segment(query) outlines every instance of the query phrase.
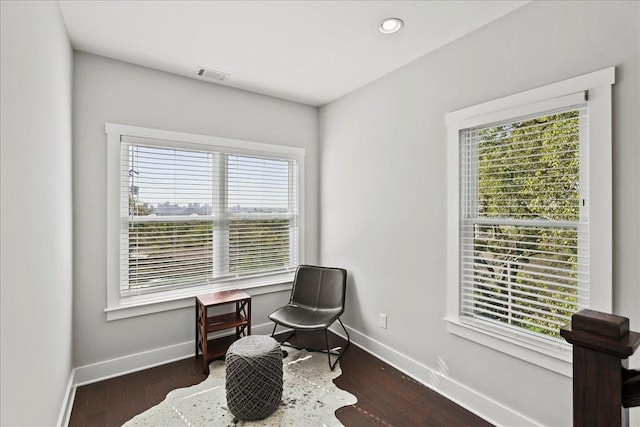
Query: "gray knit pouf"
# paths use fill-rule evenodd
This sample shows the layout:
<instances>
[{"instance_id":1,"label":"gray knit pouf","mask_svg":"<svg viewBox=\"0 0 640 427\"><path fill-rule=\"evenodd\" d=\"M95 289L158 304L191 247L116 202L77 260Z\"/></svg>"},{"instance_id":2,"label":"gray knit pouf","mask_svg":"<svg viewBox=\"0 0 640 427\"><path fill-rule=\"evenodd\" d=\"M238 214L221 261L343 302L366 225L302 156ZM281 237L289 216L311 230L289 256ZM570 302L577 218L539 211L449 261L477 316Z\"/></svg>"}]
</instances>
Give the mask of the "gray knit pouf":
<instances>
[{"instance_id":1,"label":"gray knit pouf","mask_svg":"<svg viewBox=\"0 0 640 427\"><path fill-rule=\"evenodd\" d=\"M276 340L269 336L251 335L242 338L232 344L226 354L226 395L228 408L235 417L241 420L256 420L265 418L273 413L281 403L283 387L283 374L282 353L280 345Z\"/></svg>"}]
</instances>

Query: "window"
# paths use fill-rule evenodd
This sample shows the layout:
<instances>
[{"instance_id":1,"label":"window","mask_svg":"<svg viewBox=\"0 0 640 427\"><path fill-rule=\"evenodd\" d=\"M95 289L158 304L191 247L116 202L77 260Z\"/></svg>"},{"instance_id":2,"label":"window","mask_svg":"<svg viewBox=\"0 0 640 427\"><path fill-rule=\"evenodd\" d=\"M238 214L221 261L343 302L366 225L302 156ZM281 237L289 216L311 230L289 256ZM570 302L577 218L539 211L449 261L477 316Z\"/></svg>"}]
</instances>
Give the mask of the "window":
<instances>
[{"instance_id":1,"label":"window","mask_svg":"<svg viewBox=\"0 0 640 427\"><path fill-rule=\"evenodd\" d=\"M586 110L582 104L559 111L548 112L529 118L462 130L461 147L463 167L461 171L462 192L460 225L461 277L461 310L463 318L504 326L554 339L559 338L559 327L569 322L572 314L588 305L587 251L583 244L588 242L588 215L580 194L587 188L587 179L580 180L580 159L580 129L586 127Z\"/></svg>"},{"instance_id":2,"label":"window","mask_svg":"<svg viewBox=\"0 0 640 427\"><path fill-rule=\"evenodd\" d=\"M114 310L127 305L167 299L183 298L215 289L289 282L301 258L301 233L302 229L300 177L305 152L301 149L125 126L108 124L109 153L110 187L109 193L112 201L117 193L118 206L109 212L119 212L117 219L110 219L112 240L109 249L112 264L117 264L118 274L111 277L110 304Z\"/></svg>"},{"instance_id":3,"label":"window","mask_svg":"<svg viewBox=\"0 0 640 427\"><path fill-rule=\"evenodd\" d=\"M569 347L559 335L559 328L570 321L571 315L583 308L611 310L611 200L610 97L613 68L449 114L449 205L451 222L449 226L449 297L448 316L452 332L513 354L523 355L523 349L509 350L510 344L567 361L570 356ZM534 361L542 359L536 355L528 358ZM496 339L504 342L495 346Z\"/></svg>"}]
</instances>

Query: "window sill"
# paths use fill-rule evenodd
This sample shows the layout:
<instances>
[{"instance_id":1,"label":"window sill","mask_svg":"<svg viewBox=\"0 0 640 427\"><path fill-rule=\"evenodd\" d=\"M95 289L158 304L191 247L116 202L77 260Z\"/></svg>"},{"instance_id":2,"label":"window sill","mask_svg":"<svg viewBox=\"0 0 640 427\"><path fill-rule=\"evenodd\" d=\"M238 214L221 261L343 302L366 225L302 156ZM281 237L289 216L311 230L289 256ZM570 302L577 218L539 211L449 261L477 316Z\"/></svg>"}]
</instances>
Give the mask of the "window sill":
<instances>
[{"instance_id":1,"label":"window sill","mask_svg":"<svg viewBox=\"0 0 640 427\"><path fill-rule=\"evenodd\" d=\"M447 321L447 330L453 334L509 355L568 377L572 377L572 350L550 345L537 345L534 343L521 341L514 337L510 337L499 334L490 330L460 322L457 318L447 317L443 320Z\"/></svg>"},{"instance_id":2,"label":"window sill","mask_svg":"<svg viewBox=\"0 0 640 427\"><path fill-rule=\"evenodd\" d=\"M273 277L269 280L265 280L240 283L232 283L226 286L202 286L182 289L153 294L126 297L120 299L119 304L105 308L106 320L110 321L190 307L194 307L194 297L200 295L222 290L235 289L242 289L252 296L291 290L293 279L293 273L285 277L281 276Z\"/></svg>"}]
</instances>

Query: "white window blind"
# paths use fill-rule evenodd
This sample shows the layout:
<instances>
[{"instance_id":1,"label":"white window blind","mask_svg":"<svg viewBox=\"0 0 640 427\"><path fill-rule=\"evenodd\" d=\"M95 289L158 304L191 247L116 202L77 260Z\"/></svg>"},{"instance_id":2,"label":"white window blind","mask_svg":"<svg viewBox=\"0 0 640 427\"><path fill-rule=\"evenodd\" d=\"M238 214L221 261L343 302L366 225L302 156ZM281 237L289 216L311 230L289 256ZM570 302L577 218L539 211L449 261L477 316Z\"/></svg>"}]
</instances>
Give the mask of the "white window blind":
<instances>
[{"instance_id":1,"label":"white window blind","mask_svg":"<svg viewBox=\"0 0 640 427\"><path fill-rule=\"evenodd\" d=\"M239 153L229 149L215 151L173 142L121 136L121 199L120 280L122 296L189 286L221 283L257 275L275 274L290 271L298 264L298 162L294 159Z\"/></svg>"},{"instance_id":2,"label":"white window blind","mask_svg":"<svg viewBox=\"0 0 640 427\"><path fill-rule=\"evenodd\" d=\"M559 341L559 328L570 321L570 315L588 306L589 278L587 178L587 103L580 105L491 124L460 130L460 320L484 327L532 335L544 340Z\"/></svg>"}]
</instances>

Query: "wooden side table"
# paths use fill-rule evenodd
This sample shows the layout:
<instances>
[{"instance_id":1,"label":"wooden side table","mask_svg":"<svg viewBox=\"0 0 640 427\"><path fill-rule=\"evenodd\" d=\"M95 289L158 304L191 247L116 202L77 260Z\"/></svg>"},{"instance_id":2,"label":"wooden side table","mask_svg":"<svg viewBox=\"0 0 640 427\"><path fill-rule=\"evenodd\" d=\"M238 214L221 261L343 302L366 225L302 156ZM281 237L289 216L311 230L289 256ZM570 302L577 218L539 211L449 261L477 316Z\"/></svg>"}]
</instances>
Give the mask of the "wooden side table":
<instances>
[{"instance_id":1,"label":"wooden side table","mask_svg":"<svg viewBox=\"0 0 640 427\"><path fill-rule=\"evenodd\" d=\"M228 348L233 342L243 336L250 335L251 331L251 296L240 290L217 291L209 294L200 295L196 297L195 318L195 359L202 353L203 365L203 372L208 374L208 361L225 355ZM208 312L209 308L235 303L235 311L209 317ZM225 330L226 329L235 329L235 334L219 338L209 339L208 335L213 332Z\"/></svg>"}]
</instances>

